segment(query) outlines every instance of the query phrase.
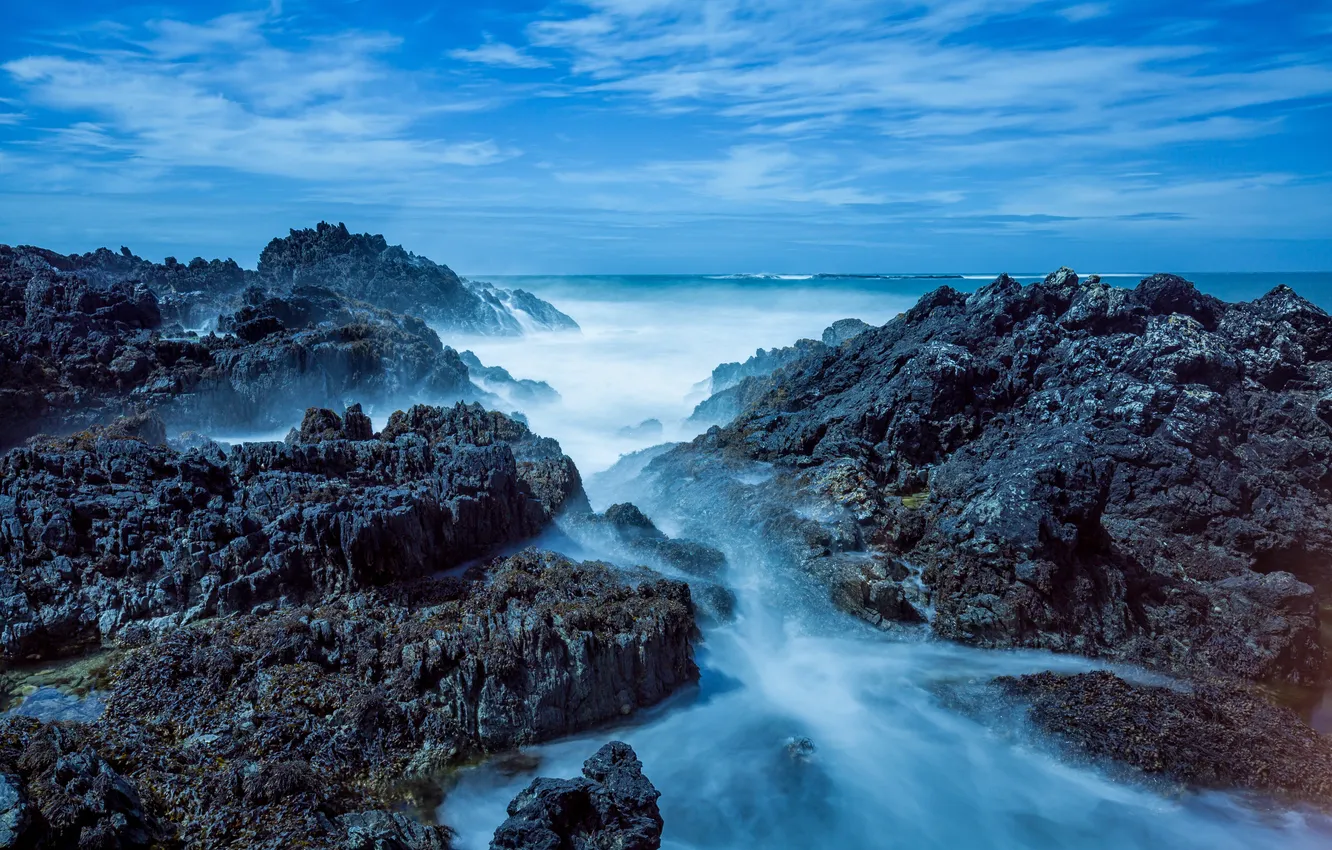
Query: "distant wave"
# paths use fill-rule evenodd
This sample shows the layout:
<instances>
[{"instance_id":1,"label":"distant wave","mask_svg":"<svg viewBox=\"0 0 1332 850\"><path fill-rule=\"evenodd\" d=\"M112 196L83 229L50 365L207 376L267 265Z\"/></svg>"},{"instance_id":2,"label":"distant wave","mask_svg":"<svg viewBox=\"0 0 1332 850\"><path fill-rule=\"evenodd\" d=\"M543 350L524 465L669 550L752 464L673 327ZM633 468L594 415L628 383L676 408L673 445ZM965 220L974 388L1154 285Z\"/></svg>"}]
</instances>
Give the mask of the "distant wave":
<instances>
[{"instance_id":1,"label":"distant wave","mask_svg":"<svg viewBox=\"0 0 1332 850\"><path fill-rule=\"evenodd\" d=\"M799 275L760 273L742 273L734 274L709 276L708 279L719 280L795 280L828 279L877 280L926 280L963 279L964 275L954 274L867 274L845 273L823 273Z\"/></svg>"},{"instance_id":2,"label":"distant wave","mask_svg":"<svg viewBox=\"0 0 1332 850\"><path fill-rule=\"evenodd\" d=\"M759 273L740 273L734 274L708 276L708 279L719 280L806 280L811 279L815 275L797 275L781 274Z\"/></svg>"}]
</instances>

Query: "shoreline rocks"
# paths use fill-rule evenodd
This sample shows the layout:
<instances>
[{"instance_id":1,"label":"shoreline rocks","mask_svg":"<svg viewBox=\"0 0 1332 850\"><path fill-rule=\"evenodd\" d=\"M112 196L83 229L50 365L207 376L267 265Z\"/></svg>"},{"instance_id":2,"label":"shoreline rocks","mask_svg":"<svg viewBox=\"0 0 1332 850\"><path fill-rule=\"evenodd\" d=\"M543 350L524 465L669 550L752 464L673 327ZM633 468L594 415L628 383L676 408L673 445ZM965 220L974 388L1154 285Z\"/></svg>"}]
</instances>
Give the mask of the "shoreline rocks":
<instances>
[{"instance_id":1,"label":"shoreline rocks","mask_svg":"<svg viewBox=\"0 0 1332 850\"><path fill-rule=\"evenodd\" d=\"M462 281L448 269L386 244L382 236L352 235L342 226L322 225L270 243L256 272L242 269L233 260L150 263L125 249L67 256L32 246L0 246L0 400L13 415L0 424L0 451L38 433L66 434L127 415L157 411L175 430L267 431L290 424L306 406L341 407L355 399L374 409L416 401L435 403L495 399L470 381L468 368L456 351L444 345L426 319L447 331L519 335L525 329L577 329L574 321L531 294ZM502 387L524 404L559 397L545 384L510 380ZM496 377L505 371L492 366L485 374Z\"/></svg>"},{"instance_id":2,"label":"shoreline rocks","mask_svg":"<svg viewBox=\"0 0 1332 850\"><path fill-rule=\"evenodd\" d=\"M810 573L831 584L841 605L870 621L926 620L940 637L987 647L1032 647L1116 659L1187 674L1199 671L1307 685L1322 680L1325 652L1319 632L1319 602L1332 583L1322 551L1332 548L1332 492L1327 487L1332 427L1320 412L1323 396L1332 394L1332 318L1283 286L1251 303L1225 304L1171 275L1152 275L1131 291L1087 281L1066 269L1027 287L1005 276L969 295L943 286L883 327L862 332L834 350L817 350L750 386L757 396L734 422L654 459L643 473L676 502L690 498L691 479L757 462L773 465L772 481L746 490L775 537L786 538Z\"/></svg>"},{"instance_id":3,"label":"shoreline rocks","mask_svg":"<svg viewBox=\"0 0 1332 850\"><path fill-rule=\"evenodd\" d=\"M126 423L62 439L46 438L0 457L0 640L5 658L48 657L113 638L137 622L157 632L199 619L348 592L433 573L535 535L564 504L585 500L577 470L555 441L536 437L525 426L476 406L437 408L420 405L394 414L381 435L372 436L368 418L354 405L344 419L331 411L312 409L287 443L247 443L224 452L214 444L178 451L155 440L125 432Z\"/></svg>"},{"instance_id":4,"label":"shoreline rocks","mask_svg":"<svg viewBox=\"0 0 1332 850\"><path fill-rule=\"evenodd\" d=\"M1000 691L1025 705L1028 720L1077 756L1098 760L1112 759L1130 766L1144 778L1161 777L1199 787L1255 791L1332 808L1332 740L1308 727L1291 710L1276 706L1250 689L1221 682L1196 681L1174 687L1134 684L1106 671L1069 675L1046 673L996 679Z\"/></svg>"},{"instance_id":5,"label":"shoreline rocks","mask_svg":"<svg viewBox=\"0 0 1332 850\"><path fill-rule=\"evenodd\" d=\"M80 751L110 761L147 818L169 833L162 846L269 846L442 848L448 846L448 828L416 823L406 812L389 811L426 787L438 788L438 776L469 758L578 732L658 701L698 678L690 647L695 630L687 585L664 580L627 586L607 564L577 563L550 553L526 551L463 578L431 579L365 591L316 605L210 620L143 639L116 668L104 717L92 724L43 725L26 718L0 718L0 775L8 779L26 751L49 735L76 736ZM30 780L20 775L16 796L32 799ZM416 799L427 810L438 800Z\"/></svg>"}]
</instances>

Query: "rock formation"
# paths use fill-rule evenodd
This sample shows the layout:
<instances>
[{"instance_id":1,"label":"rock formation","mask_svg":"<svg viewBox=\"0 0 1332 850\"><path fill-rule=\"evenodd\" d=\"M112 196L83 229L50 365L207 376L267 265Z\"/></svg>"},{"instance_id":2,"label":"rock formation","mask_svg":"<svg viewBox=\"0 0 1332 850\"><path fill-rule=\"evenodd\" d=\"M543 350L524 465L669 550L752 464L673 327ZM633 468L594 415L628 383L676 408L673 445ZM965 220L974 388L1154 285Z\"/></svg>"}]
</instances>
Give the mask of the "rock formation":
<instances>
[{"instance_id":1,"label":"rock formation","mask_svg":"<svg viewBox=\"0 0 1332 850\"><path fill-rule=\"evenodd\" d=\"M350 233L344 224L332 225L322 222L314 228L291 231L288 237L274 238L259 255L258 279L279 290L303 284L320 286L394 312L412 314L446 329L473 333L521 335L524 322L543 329L558 330L578 328L571 318L527 292L511 292L486 284L461 280L450 268L390 244L380 235Z\"/></svg>"},{"instance_id":2,"label":"rock formation","mask_svg":"<svg viewBox=\"0 0 1332 850\"><path fill-rule=\"evenodd\" d=\"M820 348L763 380L747 410L737 420L653 461L646 469L671 499L686 500L693 481L726 479L743 464L772 463L773 481L750 489L747 522L758 522L774 538L793 540L810 570L828 580L841 604L869 620L930 620L935 634L983 646L1029 646L1133 661L1163 668L1310 684L1321 681L1324 653L1319 632L1319 594L1332 580L1322 553L1332 547L1332 499L1327 486L1332 440L1332 319L1284 286L1251 303L1225 304L1172 275L1155 275L1131 290L1080 281L1063 270L1027 287L1005 276L969 295L941 287L886 326L861 333L835 350ZM814 504L797 515L789 506L802 501Z\"/></svg>"},{"instance_id":3,"label":"rock formation","mask_svg":"<svg viewBox=\"0 0 1332 850\"><path fill-rule=\"evenodd\" d=\"M347 594L321 603L209 621L142 638L116 671L105 715L95 723L65 727L14 717L0 723L0 819L33 847L71 847L84 836L119 830L120 843L78 846L149 846L122 837L134 828L165 846L218 848L235 846L380 847L441 850L449 845L447 831L388 809L408 800L432 807L440 773L467 758L570 734L660 700L698 675L689 648L694 628L687 585L661 580L629 587L605 564L579 564L549 553L525 552L467 578L433 579ZM619 757L608 762L601 782L623 802L632 765ZM51 739L88 767L52 768ZM43 769L58 776L75 798L52 800Z\"/></svg>"},{"instance_id":4,"label":"rock formation","mask_svg":"<svg viewBox=\"0 0 1332 850\"><path fill-rule=\"evenodd\" d=\"M584 763L582 777L569 780L538 778L513 800L508 807L509 818L498 828L490 845L492 850L558 850L563 847L584 850L655 850L660 847L663 822L656 803L660 795L642 771L642 766L631 747L621 742L610 742Z\"/></svg>"},{"instance_id":5,"label":"rock formation","mask_svg":"<svg viewBox=\"0 0 1332 850\"><path fill-rule=\"evenodd\" d=\"M515 379L505 368L494 366L485 366L476 354L470 351L463 351L460 356L467 369L472 380L484 390L498 395L509 405L519 407L530 407L534 405L550 404L560 401L561 397L547 382L528 379Z\"/></svg>"},{"instance_id":6,"label":"rock formation","mask_svg":"<svg viewBox=\"0 0 1332 850\"><path fill-rule=\"evenodd\" d=\"M182 451L160 444L161 430L133 421L64 438L44 438L0 457L0 639L5 659L50 655L118 635L131 624L146 622L156 631L209 616L250 610L256 606L356 590L427 575L536 534L563 505L585 500L576 468L553 440L538 438L520 424L474 405L446 409L420 406L396 413L378 438L358 406L348 410L345 419L328 410L312 410L286 443L246 443L225 453L214 444Z\"/></svg>"},{"instance_id":7,"label":"rock formation","mask_svg":"<svg viewBox=\"0 0 1332 850\"><path fill-rule=\"evenodd\" d=\"M1291 710L1276 706L1250 689L1219 683L1195 683L1187 688L1132 684L1106 671L1063 676L1048 672L1018 677L1001 677L996 684L1027 705L1027 716L1036 727L1052 735L1073 754L1098 761L1114 759L1127 764L1145 777L1160 777L1201 787L1242 789L1267 792L1324 806L1332 805L1332 740L1305 725Z\"/></svg>"},{"instance_id":8,"label":"rock formation","mask_svg":"<svg viewBox=\"0 0 1332 850\"><path fill-rule=\"evenodd\" d=\"M480 396L460 359L421 320L381 310L318 288L299 287L280 297L252 287L239 296L240 309L219 319L223 329L235 335L174 336L165 332L157 297L143 285L124 282L101 284L69 271L63 257L35 250L0 248L0 399L12 413L0 423L0 450L37 433L69 433L134 412L156 410L173 428L271 430L298 420L305 406L342 406L353 399L386 407L408 397L441 403Z\"/></svg>"},{"instance_id":9,"label":"rock formation","mask_svg":"<svg viewBox=\"0 0 1332 850\"><path fill-rule=\"evenodd\" d=\"M725 425L757 401L767 387L764 380L782 368L805 357L827 352L873 327L858 319L849 318L836 321L822 332L822 342L803 338L789 347L757 350L755 355L742 362L724 363L715 368L709 380L698 385L709 393L709 397L697 405L688 421L697 425Z\"/></svg>"}]
</instances>

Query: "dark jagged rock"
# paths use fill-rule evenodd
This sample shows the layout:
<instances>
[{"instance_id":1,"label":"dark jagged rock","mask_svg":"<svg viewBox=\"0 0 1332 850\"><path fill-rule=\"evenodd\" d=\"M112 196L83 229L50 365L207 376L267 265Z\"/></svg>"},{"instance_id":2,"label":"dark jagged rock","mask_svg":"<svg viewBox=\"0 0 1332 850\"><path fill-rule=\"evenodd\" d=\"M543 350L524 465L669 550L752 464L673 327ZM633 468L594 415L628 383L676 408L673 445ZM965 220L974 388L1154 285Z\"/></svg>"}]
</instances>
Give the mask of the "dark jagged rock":
<instances>
[{"instance_id":1,"label":"dark jagged rock","mask_svg":"<svg viewBox=\"0 0 1332 850\"><path fill-rule=\"evenodd\" d=\"M121 282L102 285L75 275L68 259L35 249L0 249L0 399L13 414L0 423L0 449L12 446L35 433L69 433L131 413L155 409L175 428L271 430L297 420L306 406L342 406L352 397L386 407L407 396L439 403L478 396L460 359L420 320L383 311L316 288L300 288L281 298L250 288L240 310L220 323L238 335L175 339L163 334L157 298L141 284Z\"/></svg>"},{"instance_id":2,"label":"dark jagged rock","mask_svg":"<svg viewBox=\"0 0 1332 850\"><path fill-rule=\"evenodd\" d=\"M660 847L663 822L657 804L660 794L643 773L641 763L630 746L621 742L610 742L584 763L582 777L569 780L538 778L513 800L508 807L509 818L497 829L490 846L494 850L559 850L564 847L579 850L655 850Z\"/></svg>"},{"instance_id":3,"label":"dark jagged rock","mask_svg":"<svg viewBox=\"0 0 1332 850\"><path fill-rule=\"evenodd\" d=\"M688 422L699 425L725 425L762 398L771 388L769 378L779 370L806 357L825 353L873 327L860 320L849 318L836 321L822 332L822 341L801 339L791 346L767 350L758 349L755 355L743 362L724 363L715 368L709 380L698 386L710 393L709 397L697 405Z\"/></svg>"},{"instance_id":4,"label":"dark jagged rock","mask_svg":"<svg viewBox=\"0 0 1332 850\"><path fill-rule=\"evenodd\" d=\"M1049 672L995 680L1003 691L1027 704L1031 722L1078 755L1098 760L1112 759L1123 762L1147 776L1160 776L1197 786L1270 792L1327 806L1332 805L1332 740L1308 727L1289 709L1278 707L1248 689L1210 682L1174 687L1133 684L1105 671L1063 676Z\"/></svg>"},{"instance_id":5,"label":"dark jagged rock","mask_svg":"<svg viewBox=\"0 0 1332 850\"><path fill-rule=\"evenodd\" d=\"M232 259L207 261L199 257L183 264L170 256L161 264L145 260L133 254L128 248L122 247L118 253L102 248L90 253L67 257L51 256L52 264L67 271L72 271L98 285L111 286L125 282L136 282L146 287L156 295L165 322L188 328L212 327L219 315L230 311L240 295L252 281L252 274L243 269Z\"/></svg>"},{"instance_id":6,"label":"dark jagged rock","mask_svg":"<svg viewBox=\"0 0 1332 850\"><path fill-rule=\"evenodd\" d=\"M716 549L691 540L672 539L658 529L646 515L633 504L623 503L610 506L603 514L571 511L560 518L561 527L575 537L590 541L593 545L622 551L625 557L652 567L672 569L694 576L715 578L725 565L725 556Z\"/></svg>"},{"instance_id":7,"label":"dark jagged rock","mask_svg":"<svg viewBox=\"0 0 1332 850\"><path fill-rule=\"evenodd\" d=\"M735 596L718 580L727 563L724 554L715 548L692 540L671 538L659 530L645 514L633 504L623 503L610 506L602 515L586 510L569 510L558 518L558 528L592 551L609 553L610 557L628 566L641 566L688 577L700 615L715 622L728 622L734 615Z\"/></svg>"},{"instance_id":8,"label":"dark jagged rock","mask_svg":"<svg viewBox=\"0 0 1332 850\"><path fill-rule=\"evenodd\" d=\"M549 520L562 510L589 511L580 474L572 460L563 453L557 440L534 435L525 424L498 412L484 410L479 404L467 405L460 404L450 408L417 405L391 415L380 438L393 439L404 433L417 433L432 441L451 439L478 446L487 446L502 443L510 448L516 460L519 474L539 503L544 519Z\"/></svg>"},{"instance_id":9,"label":"dark jagged rock","mask_svg":"<svg viewBox=\"0 0 1332 850\"><path fill-rule=\"evenodd\" d=\"M408 801L427 808L439 801L418 791L437 786L439 774L467 759L580 731L656 702L697 677L689 645L694 631L688 587L665 579L629 588L605 564L575 563L554 554L530 551L497 563L473 578L434 579L362 592L289 610L216 619L171 631L129 652L115 672L105 715L91 725L64 727L15 718L0 726L0 805L24 815L37 788L25 774L12 781L7 752L28 750L50 736L78 735L80 751L114 763L127 799L141 800L139 822L162 824L166 834L158 846L442 849L449 846L447 830L390 810Z\"/></svg>"},{"instance_id":10,"label":"dark jagged rock","mask_svg":"<svg viewBox=\"0 0 1332 850\"><path fill-rule=\"evenodd\" d=\"M354 406L344 420L330 411L311 411L289 443L246 443L225 454L214 444L182 452L126 432L122 426L93 430L68 438L46 438L0 457L0 639L5 659L62 653L81 644L116 636L131 624L144 622L159 630L213 615L349 591L435 572L536 534L564 503L585 500L576 468L554 441L538 438L521 425L472 405L445 409L420 406L395 414L378 439L365 439L369 424Z\"/></svg>"},{"instance_id":11,"label":"dark jagged rock","mask_svg":"<svg viewBox=\"0 0 1332 850\"><path fill-rule=\"evenodd\" d=\"M724 363L715 368L705 387L710 396L697 405L687 421L697 425L726 424L750 406L765 386L764 380L777 370L810 354L825 351L827 346L817 340L801 339L791 346L768 350L758 349L754 355L742 363L738 362Z\"/></svg>"},{"instance_id":12,"label":"dark jagged rock","mask_svg":"<svg viewBox=\"0 0 1332 850\"><path fill-rule=\"evenodd\" d=\"M527 379L516 379L505 369L495 366L487 367L472 351L463 351L460 356L474 382L483 389L499 395L508 403L519 407L554 403L560 401L561 397L547 382Z\"/></svg>"},{"instance_id":13,"label":"dark jagged rock","mask_svg":"<svg viewBox=\"0 0 1332 850\"><path fill-rule=\"evenodd\" d=\"M11 717L0 720L0 848L115 848L150 848L176 845L168 829L147 809L138 790L98 752L80 726L44 724L30 718Z\"/></svg>"},{"instance_id":14,"label":"dark jagged rock","mask_svg":"<svg viewBox=\"0 0 1332 850\"><path fill-rule=\"evenodd\" d=\"M824 330L821 339L824 345L834 348L838 347L848 340L874 327L859 319L853 318L847 318L835 322Z\"/></svg>"},{"instance_id":15,"label":"dark jagged rock","mask_svg":"<svg viewBox=\"0 0 1332 850\"><path fill-rule=\"evenodd\" d=\"M737 420L653 461L646 469L666 498L687 505L707 482L732 481L757 461L771 464L770 481L731 486L745 503L743 521L791 544L810 569L833 585L843 606L870 620L926 619L940 636L987 646L1030 646L1167 667L1310 684L1321 681L1324 659L1317 607L1332 585L1324 552L1332 548L1332 432L1321 400L1332 395L1332 318L1283 286L1252 303L1226 304L1171 275L1153 275L1131 290L1084 282L1066 268L1028 287L1004 275L969 296L944 286L883 327L863 332L834 350L818 349L761 381L757 397Z\"/></svg>"},{"instance_id":16,"label":"dark jagged rock","mask_svg":"<svg viewBox=\"0 0 1332 850\"><path fill-rule=\"evenodd\" d=\"M272 240L259 256L258 278L278 290L305 284L323 287L394 312L412 314L451 330L490 334L520 334L524 331L515 311L522 311L534 325L557 329L573 325L573 320L528 293L512 293L487 284L464 282L451 269L388 243L382 235L351 234L344 224L332 225L321 221L315 228L291 230L289 236Z\"/></svg>"},{"instance_id":17,"label":"dark jagged rock","mask_svg":"<svg viewBox=\"0 0 1332 850\"><path fill-rule=\"evenodd\" d=\"M552 305L529 292L519 289L507 290L485 281L463 279L463 283L479 297L488 303L500 305L516 318L524 316L537 330L552 331L576 331L580 329L575 320Z\"/></svg>"}]
</instances>

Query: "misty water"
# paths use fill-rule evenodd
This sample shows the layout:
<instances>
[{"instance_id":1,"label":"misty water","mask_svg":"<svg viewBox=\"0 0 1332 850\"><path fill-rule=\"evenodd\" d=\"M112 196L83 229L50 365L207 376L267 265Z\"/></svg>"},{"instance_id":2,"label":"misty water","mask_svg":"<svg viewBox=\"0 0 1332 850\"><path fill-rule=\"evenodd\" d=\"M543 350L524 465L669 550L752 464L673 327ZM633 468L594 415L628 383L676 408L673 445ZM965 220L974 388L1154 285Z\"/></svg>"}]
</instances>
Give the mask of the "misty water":
<instances>
[{"instance_id":1,"label":"misty water","mask_svg":"<svg viewBox=\"0 0 1332 850\"><path fill-rule=\"evenodd\" d=\"M1312 848L1332 845L1332 820L1229 794L1188 792L1127 781L1105 765L1078 764L1060 757L1010 713L985 702L983 684L998 674L1091 668L1087 660L1041 653L982 651L930 640L922 631L880 632L834 610L743 528L729 527L703 502L681 517L645 487L626 493L668 531L685 525L729 556L724 581L737 594L737 617L725 624L705 624L698 650L700 684L618 725L529 750L541 760L536 772L514 774L497 762L466 769L449 790L438 816L456 830L462 848L485 848L509 801L536 776L576 777L584 759L612 737L632 743L661 796L667 848L1209 848ZM693 388L716 364L819 333L832 320L852 316L880 325L942 281L869 281L547 278L505 281L549 299L581 322L581 334L552 334L516 340L444 339L519 377L546 380L564 396L560 404L525 411L535 431L557 438L583 471L594 505L603 509L611 497L592 474L657 439L619 435L619 429L651 417L662 421L666 440L689 439L696 432L682 422L700 396ZM1245 277L1224 297L1254 298L1282 279ZM540 542L578 557L603 555L555 537ZM1146 672L1120 669L1126 677L1147 677ZM1311 296L1310 286L1285 280Z\"/></svg>"}]
</instances>

